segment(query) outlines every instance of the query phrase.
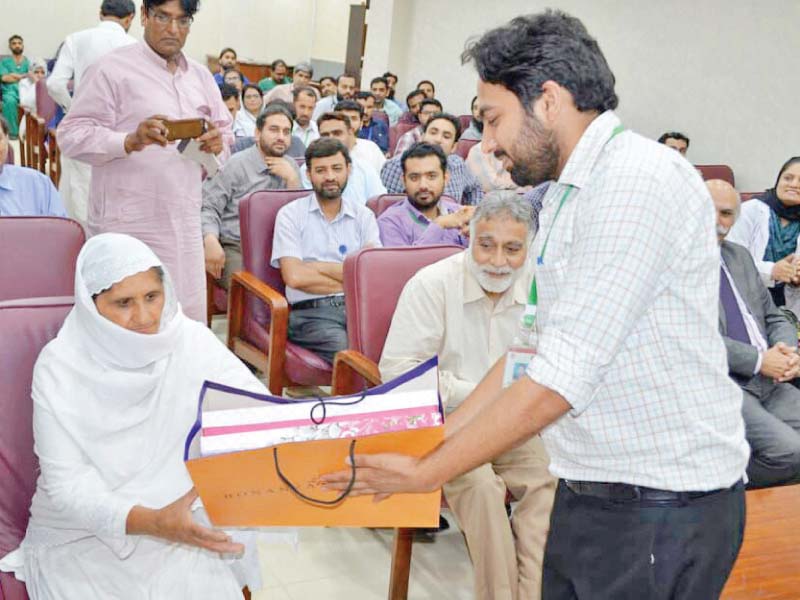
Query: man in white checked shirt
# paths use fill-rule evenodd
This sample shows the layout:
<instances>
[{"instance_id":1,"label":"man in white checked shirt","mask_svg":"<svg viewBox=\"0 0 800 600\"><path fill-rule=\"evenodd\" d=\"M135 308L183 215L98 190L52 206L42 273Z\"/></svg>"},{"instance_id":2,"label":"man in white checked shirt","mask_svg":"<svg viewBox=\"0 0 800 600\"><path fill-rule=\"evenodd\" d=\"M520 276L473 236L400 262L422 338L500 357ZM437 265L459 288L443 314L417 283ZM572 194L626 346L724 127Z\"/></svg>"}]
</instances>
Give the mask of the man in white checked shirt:
<instances>
[{"instance_id":1,"label":"man in white checked shirt","mask_svg":"<svg viewBox=\"0 0 800 600\"><path fill-rule=\"evenodd\" d=\"M493 144L520 186L554 179L546 196L535 247L538 302L538 348L525 376L501 392L501 360L447 423L447 439L436 451L421 459L397 455L357 456L357 494L427 491L513 447L540 431L551 459L551 473L560 478L544 560L543 599L711 599L719 596L737 555L744 530L743 476L749 455L741 413L742 394L728 377L724 345L718 333L719 260L713 204L696 170L677 153L622 128L613 110L617 105L613 76L596 42L576 18L551 11L514 20L470 43L462 58L475 62L480 78L478 93L484 120L484 143ZM346 470L325 477L328 487L343 487L351 474Z\"/></svg>"}]
</instances>

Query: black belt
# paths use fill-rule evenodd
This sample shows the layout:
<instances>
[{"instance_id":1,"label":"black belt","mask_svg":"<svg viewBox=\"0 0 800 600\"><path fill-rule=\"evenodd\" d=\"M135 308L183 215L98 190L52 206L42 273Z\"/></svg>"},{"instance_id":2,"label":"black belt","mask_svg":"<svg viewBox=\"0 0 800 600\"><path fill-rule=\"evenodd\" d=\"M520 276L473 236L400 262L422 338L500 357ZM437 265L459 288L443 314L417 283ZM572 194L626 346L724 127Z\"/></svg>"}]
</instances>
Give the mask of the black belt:
<instances>
[{"instance_id":1,"label":"black belt","mask_svg":"<svg viewBox=\"0 0 800 600\"><path fill-rule=\"evenodd\" d=\"M345 305L345 299L343 295L334 295L297 302L291 305L292 311L315 308L326 307L339 307Z\"/></svg>"},{"instance_id":2,"label":"black belt","mask_svg":"<svg viewBox=\"0 0 800 600\"><path fill-rule=\"evenodd\" d=\"M621 483L587 482L582 481L562 480L566 487L576 494L595 497L603 499L621 501L678 501L683 502L709 496L743 484L741 480L729 488L719 489L703 492L679 492Z\"/></svg>"}]
</instances>

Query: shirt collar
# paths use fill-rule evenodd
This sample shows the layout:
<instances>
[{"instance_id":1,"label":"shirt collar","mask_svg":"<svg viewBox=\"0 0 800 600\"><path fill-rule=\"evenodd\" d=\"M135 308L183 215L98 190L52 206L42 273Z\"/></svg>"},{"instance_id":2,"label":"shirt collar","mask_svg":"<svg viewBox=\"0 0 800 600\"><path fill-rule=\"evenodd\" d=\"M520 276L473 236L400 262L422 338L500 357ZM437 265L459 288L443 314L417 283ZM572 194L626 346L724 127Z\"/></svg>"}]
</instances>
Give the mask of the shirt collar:
<instances>
[{"instance_id":1,"label":"shirt collar","mask_svg":"<svg viewBox=\"0 0 800 600\"><path fill-rule=\"evenodd\" d=\"M106 29L116 31L120 33L126 34L125 29L118 23L114 21L106 20L100 22L97 26L97 28L102 29Z\"/></svg>"},{"instance_id":2,"label":"shirt collar","mask_svg":"<svg viewBox=\"0 0 800 600\"><path fill-rule=\"evenodd\" d=\"M169 72L167 65L167 60L154 51L145 40L141 40L140 44L146 57L156 65ZM183 52L181 51L178 58L178 70L185 72L188 70L188 63Z\"/></svg>"},{"instance_id":3,"label":"shirt collar","mask_svg":"<svg viewBox=\"0 0 800 600\"><path fill-rule=\"evenodd\" d=\"M255 166L258 173L266 172L268 168L264 161L263 157L257 142L245 151L249 152L248 159L252 161L253 166Z\"/></svg>"},{"instance_id":4,"label":"shirt collar","mask_svg":"<svg viewBox=\"0 0 800 600\"><path fill-rule=\"evenodd\" d=\"M503 293L497 303L498 306L511 304L511 303L523 305L527 304L528 294L532 280L532 261L530 255L512 288ZM486 293L470 270L466 253L471 252L471 247L464 250L463 270L464 268L464 288L463 292L465 304L481 300L488 297Z\"/></svg>"},{"instance_id":5,"label":"shirt collar","mask_svg":"<svg viewBox=\"0 0 800 600\"><path fill-rule=\"evenodd\" d=\"M601 114L592 121L582 135L578 143L573 150L558 180L559 184L573 186L579 188L584 187L606 144L612 136L616 127L620 125L621 121L612 110L608 110Z\"/></svg>"},{"instance_id":6,"label":"shirt collar","mask_svg":"<svg viewBox=\"0 0 800 600\"><path fill-rule=\"evenodd\" d=\"M11 169L8 168L8 165L5 165L0 171L0 188L11 191L13 191L15 188L11 174Z\"/></svg>"},{"instance_id":7,"label":"shirt collar","mask_svg":"<svg viewBox=\"0 0 800 600\"><path fill-rule=\"evenodd\" d=\"M410 211L423 223L428 223L431 221L412 204L407 196L402 205L406 209ZM440 198L438 202L438 207L441 214L445 215L453 212L448 201L442 198Z\"/></svg>"},{"instance_id":8,"label":"shirt collar","mask_svg":"<svg viewBox=\"0 0 800 600\"><path fill-rule=\"evenodd\" d=\"M355 212L352 205L343 196L342 199L340 210L336 217L330 222L335 222L344 216L348 216L355 219ZM308 212L318 212L324 219L321 209L314 193L312 193L307 197L308 205Z\"/></svg>"}]
</instances>

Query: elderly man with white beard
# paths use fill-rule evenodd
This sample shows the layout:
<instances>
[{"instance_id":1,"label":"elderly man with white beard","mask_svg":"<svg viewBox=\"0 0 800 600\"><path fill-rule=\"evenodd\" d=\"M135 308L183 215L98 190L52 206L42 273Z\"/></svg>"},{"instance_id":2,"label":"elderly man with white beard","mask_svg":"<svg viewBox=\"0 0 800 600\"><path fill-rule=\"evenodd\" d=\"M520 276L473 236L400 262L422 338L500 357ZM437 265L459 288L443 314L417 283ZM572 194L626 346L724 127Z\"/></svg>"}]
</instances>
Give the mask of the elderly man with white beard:
<instances>
[{"instance_id":1,"label":"elderly man with white beard","mask_svg":"<svg viewBox=\"0 0 800 600\"><path fill-rule=\"evenodd\" d=\"M534 269L527 251L532 238L530 205L514 192L493 192L478 205L470 225L470 244L467 250L420 270L405 286L397 306L379 365L384 381L395 377L438 354L440 394L447 413L453 413L503 354L509 349L523 315ZM479 600L540 599L543 554L556 482L548 471L548 457L537 435L521 445L444 485L444 494L466 538L475 573L475 597ZM505 507L507 489L518 502L509 521Z\"/></svg>"}]
</instances>

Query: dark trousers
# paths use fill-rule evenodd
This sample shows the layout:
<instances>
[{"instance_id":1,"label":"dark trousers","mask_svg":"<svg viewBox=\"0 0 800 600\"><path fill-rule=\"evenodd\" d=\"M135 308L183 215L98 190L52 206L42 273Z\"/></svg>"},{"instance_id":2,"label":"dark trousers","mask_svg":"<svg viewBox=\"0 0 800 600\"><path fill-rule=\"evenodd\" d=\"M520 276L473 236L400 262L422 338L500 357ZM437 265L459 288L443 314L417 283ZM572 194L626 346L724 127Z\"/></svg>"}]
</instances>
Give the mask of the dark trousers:
<instances>
[{"instance_id":1,"label":"dark trousers","mask_svg":"<svg viewBox=\"0 0 800 600\"><path fill-rule=\"evenodd\" d=\"M291 310L289 316L288 339L298 345L314 352L329 363L333 363L333 359L336 353L347 348L347 333L346 328L345 305L338 306L327 306L297 310Z\"/></svg>"},{"instance_id":2,"label":"dark trousers","mask_svg":"<svg viewBox=\"0 0 800 600\"><path fill-rule=\"evenodd\" d=\"M677 500L611 500L575 493L561 480L558 486L544 558L542 600L712 600L718 598L730 573L742 543L745 521L744 487L741 482L730 488L699 497Z\"/></svg>"}]
</instances>

